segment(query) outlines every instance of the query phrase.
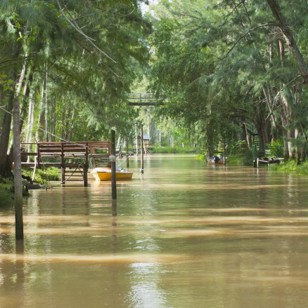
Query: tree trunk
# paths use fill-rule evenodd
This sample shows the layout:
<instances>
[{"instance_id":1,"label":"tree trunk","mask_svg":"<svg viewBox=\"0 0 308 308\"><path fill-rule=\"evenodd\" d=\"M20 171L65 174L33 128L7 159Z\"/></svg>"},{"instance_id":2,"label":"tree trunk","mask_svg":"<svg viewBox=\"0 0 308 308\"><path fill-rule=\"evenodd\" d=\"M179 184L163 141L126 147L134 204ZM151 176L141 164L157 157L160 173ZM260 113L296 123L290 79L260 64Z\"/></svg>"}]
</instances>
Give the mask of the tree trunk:
<instances>
[{"instance_id":1,"label":"tree trunk","mask_svg":"<svg viewBox=\"0 0 308 308\"><path fill-rule=\"evenodd\" d=\"M268 83L264 88L263 86L263 95L267 104L267 105L269 112L270 120L273 134L277 134L277 129L278 125L277 124L277 120L275 116L274 109L274 97L273 93L272 88ZM270 136L273 137L273 136L274 135Z\"/></svg>"},{"instance_id":2,"label":"tree trunk","mask_svg":"<svg viewBox=\"0 0 308 308\"><path fill-rule=\"evenodd\" d=\"M20 95L22 86L25 76L26 68L26 64L24 64L19 79L17 86L16 92L16 96L14 101L13 114L13 146L14 168L14 194L15 216L15 234L16 240L23 240L24 236L23 231L23 211L22 207L23 203L23 189L21 169L21 162L20 139Z\"/></svg>"},{"instance_id":3,"label":"tree trunk","mask_svg":"<svg viewBox=\"0 0 308 308\"><path fill-rule=\"evenodd\" d=\"M248 132L247 125L244 123L243 122L242 129L243 127L243 132L247 147L247 148L251 150L253 145L252 146L251 138L250 134Z\"/></svg>"},{"instance_id":4,"label":"tree trunk","mask_svg":"<svg viewBox=\"0 0 308 308\"><path fill-rule=\"evenodd\" d=\"M56 101L54 100L49 100L49 107L51 110L50 114L49 115L49 123L50 141L56 141L56 120L57 122L56 113Z\"/></svg>"},{"instance_id":5,"label":"tree trunk","mask_svg":"<svg viewBox=\"0 0 308 308\"><path fill-rule=\"evenodd\" d=\"M41 87L41 92L39 106L37 122L37 127L35 139L38 141L44 139L42 140L47 141L45 133L46 132L44 116L45 115L44 110L45 107L44 102L44 88L45 86L43 81L43 85Z\"/></svg>"},{"instance_id":6,"label":"tree trunk","mask_svg":"<svg viewBox=\"0 0 308 308\"><path fill-rule=\"evenodd\" d=\"M45 138L43 138L47 141L53 141L51 140L51 136L49 133L49 121L48 123L49 118L49 114L48 99L47 84L48 80L47 63L45 63L45 72L44 81L43 96L44 112L44 125L43 125L45 130L44 132Z\"/></svg>"},{"instance_id":7,"label":"tree trunk","mask_svg":"<svg viewBox=\"0 0 308 308\"><path fill-rule=\"evenodd\" d=\"M284 93L285 92L281 92L280 94L280 98L279 100L282 108L279 110L281 110L280 115L284 132L285 146L285 153L286 158L290 159L294 158L294 143L295 133L294 129L293 120L294 116L292 110L292 104Z\"/></svg>"},{"instance_id":8,"label":"tree trunk","mask_svg":"<svg viewBox=\"0 0 308 308\"><path fill-rule=\"evenodd\" d=\"M11 128L12 115L11 113L13 106L14 97L14 93L10 92L7 98L8 100L5 110L2 126L2 131L0 137L0 175L4 177L11 175L11 166L9 165L8 158L9 136L10 136Z\"/></svg>"},{"instance_id":9,"label":"tree trunk","mask_svg":"<svg viewBox=\"0 0 308 308\"><path fill-rule=\"evenodd\" d=\"M14 104L15 90L13 85L8 93L5 97L7 100L4 117L3 116L2 131L0 137L0 175L5 177L11 175L11 170L12 166L8 156L9 143L9 139L11 131L12 113L13 108ZM18 59L19 57L21 47L20 44L12 45L11 55L12 59ZM11 81L15 82L17 78L17 67L12 66L9 72L9 77Z\"/></svg>"},{"instance_id":10,"label":"tree trunk","mask_svg":"<svg viewBox=\"0 0 308 308\"><path fill-rule=\"evenodd\" d=\"M308 85L308 66L303 57L297 45L289 26L288 25L286 20L281 11L281 9L277 1L278 0L267 0L267 2L271 10L274 17L278 23L278 26L281 30L285 38L286 42L292 53L294 57L298 67L298 69L303 79L304 83L304 84Z\"/></svg>"},{"instance_id":11,"label":"tree trunk","mask_svg":"<svg viewBox=\"0 0 308 308\"><path fill-rule=\"evenodd\" d=\"M33 142L33 134L34 118L35 102L34 98L35 92L32 82L30 86L29 99L28 110L27 127L26 131L25 140L26 143L30 143ZM27 145L27 151L30 152L31 152L31 144Z\"/></svg>"},{"instance_id":12,"label":"tree trunk","mask_svg":"<svg viewBox=\"0 0 308 308\"><path fill-rule=\"evenodd\" d=\"M19 103L19 99L20 98L16 97L14 105L13 116L13 123L14 123L13 127L14 139L13 144L14 166L14 194L15 216L15 235L17 240L23 240L23 212L22 208L23 202L23 190L21 170L21 164L20 141L20 124Z\"/></svg>"}]
</instances>

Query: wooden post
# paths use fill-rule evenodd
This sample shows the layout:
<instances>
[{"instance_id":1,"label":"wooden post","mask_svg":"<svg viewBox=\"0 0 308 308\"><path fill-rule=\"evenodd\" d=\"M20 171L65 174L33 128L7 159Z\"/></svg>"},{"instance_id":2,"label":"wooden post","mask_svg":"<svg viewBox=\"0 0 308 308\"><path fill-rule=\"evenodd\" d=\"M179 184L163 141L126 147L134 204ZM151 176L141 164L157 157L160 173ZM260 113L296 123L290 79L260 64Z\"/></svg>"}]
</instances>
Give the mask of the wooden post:
<instances>
[{"instance_id":1,"label":"wooden post","mask_svg":"<svg viewBox=\"0 0 308 308\"><path fill-rule=\"evenodd\" d=\"M112 128L111 133L111 157L110 155L111 168L112 178L111 182L112 186L112 200L116 200L117 199L116 182L116 159L115 140L115 132Z\"/></svg>"},{"instance_id":2,"label":"wooden post","mask_svg":"<svg viewBox=\"0 0 308 308\"><path fill-rule=\"evenodd\" d=\"M65 184L65 168L64 153L64 145L61 141L61 184Z\"/></svg>"},{"instance_id":3,"label":"wooden post","mask_svg":"<svg viewBox=\"0 0 308 308\"><path fill-rule=\"evenodd\" d=\"M112 216L117 216L117 201L116 200L112 200Z\"/></svg>"},{"instance_id":4,"label":"wooden post","mask_svg":"<svg viewBox=\"0 0 308 308\"><path fill-rule=\"evenodd\" d=\"M24 240L23 217L23 189L21 169L21 161L20 138L20 116L19 97L15 98L13 113L13 143L14 165L14 197L15 219L15 236L16 240Z\"/></svg>"},{"instance_id":5,"label":"wooden post","mask_svg":"<svg viewBox=\"0 0 308 308\"><path fill-rule=\"evenodd\" d=\"M139 151L138 147L139 131L139 127L137 122L136 127L136 133L135 144L136 158L138 158Z\"/></svg>"},{"instance_id":6,"label":"wooden post","mask_svg":"<svg viewBox=\"0 0 308 308\"><path fill-rule=\"evenodd\" d=\"M255 136L253 136L252 149L253 163L253 167L258 168L259 166L257 151L257 146L255 142Z\"/></svg>"},{"instance_id":7,"label":"wooden post","mask_svg":"<svg viewBox=\"0 0 308 308\"><path fill-rule=\"evenodd\" d=\"M83 170L84 187L87 187L88 185L88 176L89 160L89 150L88 143L86 143L85 156L85 162Z\"/></svg>"},{"instance_id":8,"label":"wooden post","mask_svg":"<svg viewBox=\"0 0 308 308\"><path fill-rule=\"evenodd\" d=\"M142 175L144 172L144 141L143 130L143 126L141 123L141 167L140 171Z\"/></svg>"},{"instance_id":9,"label":"wooden post","mask_svg":"<svg viewBox=\"0 0 308 308\"><path fill-rule=\"evenodd\" d=\"M126 167L129 168L129 138L127 138L126 141Z\"/></svg>"}]
</instances>

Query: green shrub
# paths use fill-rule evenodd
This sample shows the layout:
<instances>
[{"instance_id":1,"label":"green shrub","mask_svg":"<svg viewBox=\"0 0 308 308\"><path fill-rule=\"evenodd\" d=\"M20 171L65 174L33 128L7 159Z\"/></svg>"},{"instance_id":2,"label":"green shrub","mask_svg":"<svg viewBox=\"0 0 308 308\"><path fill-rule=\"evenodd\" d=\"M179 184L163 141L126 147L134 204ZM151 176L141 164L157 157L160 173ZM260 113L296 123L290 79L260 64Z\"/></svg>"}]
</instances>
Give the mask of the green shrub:
<instances>
[{"instance_id":1,"label":"green shrub","mask_svg":"<svg viewBox=\"0 0 308 308\"><path fill-rule=\"evenodd\" d=\"M300 175L308 175L308 162L305 162L301 164L296 164L298 163L294 160L290 160L276 165L276 164L271 166L271 169L279 172L290 173L292 173Z\"/></svg>"},{"instance_id":2,"label":"green shrub","mask_svg":"<svg viewBox=\"0 0 308 308\"><path fill-rule=\"evenodd\" d=\"M57 181L60 179L59 174L59 169L58 169L54 167L50 167L52 168L42 169L37 169L35 173L34 180L36 182L40 184L45 184L49 181ZM29 177L32 177L33 171L31 170L24 170L23 169L22 174Z\"/></svg>"},{"instance_id":3,"label":"green shrub","mask_svg":"<svg viewBox=\"0 0 308 308\"><path fill-rule=\"evenodd\" d=\"M5 208L9 207L13 205L13 184L12 179L5 179L0 177L0 208Z\"/></svg>"},{"instance_id":4,"label":"green shrub","mask_svg":"<svg viewBox=\"0 0 308 308\"><path fill-rule=\"evenodd\" d=\"M279 140L275 141L272 141L269 147L268 146L267 155L270 157L275 158L279 158L284 157L284 150L283 141Z\"/></svg>"},{"instance_id":5,"label":"green shrub","mask_svg":"<svg viewBox=\"0 0 308 308\"><path fill-rule=\"evenodd\" d=\"M229 147L227 157L227 164L234 165L242 165L247 166L252 165L253 161L252 150L248 149L247 145L245 141L241 140L234 143Z\"/></svg>"}]
</instances>

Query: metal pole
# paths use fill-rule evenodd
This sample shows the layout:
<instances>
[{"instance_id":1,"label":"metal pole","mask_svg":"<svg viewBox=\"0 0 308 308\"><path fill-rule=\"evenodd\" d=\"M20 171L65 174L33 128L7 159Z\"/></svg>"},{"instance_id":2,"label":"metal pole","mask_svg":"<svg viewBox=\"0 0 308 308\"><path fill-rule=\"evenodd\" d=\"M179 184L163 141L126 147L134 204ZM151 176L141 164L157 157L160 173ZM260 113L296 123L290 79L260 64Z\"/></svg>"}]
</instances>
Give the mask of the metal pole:
<instances>
[{"instance_id":1,"label":"metal pole","mask_svg":"<svg viewBox=\"0 0 308 308\"><path fill-rule=\"evenodd\" d=\"M111 155L110 157L111 167L112 181L111 179L112 191L112 200L116 200L117 199L116 182L116 159L115 140L115 131L113 130L111 130Z\"/></svg>"}]
</instances>

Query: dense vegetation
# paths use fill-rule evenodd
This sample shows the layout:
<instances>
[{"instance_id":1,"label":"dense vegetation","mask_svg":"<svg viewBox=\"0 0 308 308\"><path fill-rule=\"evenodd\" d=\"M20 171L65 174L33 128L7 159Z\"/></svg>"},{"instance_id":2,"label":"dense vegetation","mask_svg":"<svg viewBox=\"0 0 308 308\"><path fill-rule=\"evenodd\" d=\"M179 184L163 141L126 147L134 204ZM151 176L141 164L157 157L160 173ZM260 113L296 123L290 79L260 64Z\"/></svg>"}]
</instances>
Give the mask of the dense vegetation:
<instances>
[{"instance_id":1,"label":"dense vegetation","mask_svg":"<svg viewBox=\"0 0 308 308\"><path fill-rule=\"evenodd\" d=\"M1 35L0 66L1 70L0 87L2 125L0 160L0 174L7 168L6 156L9 146L12 109L17 100L20 106L21 125L21 141L32 142L40 140L52 141L61 139L66 140L83 140L100 139L114 125L120 132L130 130L128 119L133 110L127 108L125 96L138 72L138 66L144 65L148 54L143 38L151 28L142 18L140 10L135 1L39 1L2 1L0 17Z\"/></svg>"},{"instance_id":2,"label":"dense vegetation","mask_svg":"<svg viewBox=\"0 0 308 308\"><path fill-rule=\"evenodd\" d=\"M307 155L308 113L308 86L307 45L308 35L307 0L299 0L291 3L285 0L192 0L161 0L148 7L147 1L127 0L112 1L40 0L12 0L0 2L0 176L10 175L13 159L18 166L20 142L31 143L38 141L81 140L93 140L108 139L110 127L116 127L118 135L132 142L139 133L136 124L142 122L156 149L164 145L177 149L181 148L200 149L211 155L216 151L226 149L230 152L251 150L253 142L258 143L260 156L265 156L267 145L274 144L283 147L282 155L288 158L294 158L299 162L304 161ZM127 104L129 92L152 92L162 104L157 107L132 107Z\"/></svg>"},{"instance_id":3,"label":"dense vegetation","mask_svg":"<svg viewBox=\"0 0 308 308\"><path fill-rule=\"evenodd\" d=\"M307 1L297 1L290 5L289 1L238 1L234 0L222 1L165 1L161 0L153 15L152 22L155 30L151 38L151 45L153 49L151 84L156 94L165 98L166 102L163 112L173 117L184 119L186 126L195 131L199 137L199 142L206 142L209 154L216 148L218 143L234 146L239 140L245 140L247 148L251 148L253 139L259 144L259 155L265 155L266 146L271 143L281 144L284 148L284 155L288 158L305 159L306 155L308 120L307 62L307 29L308 21L306 17Z\"/></svg>"}]
</instances>

